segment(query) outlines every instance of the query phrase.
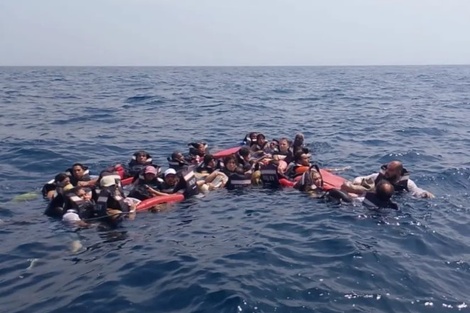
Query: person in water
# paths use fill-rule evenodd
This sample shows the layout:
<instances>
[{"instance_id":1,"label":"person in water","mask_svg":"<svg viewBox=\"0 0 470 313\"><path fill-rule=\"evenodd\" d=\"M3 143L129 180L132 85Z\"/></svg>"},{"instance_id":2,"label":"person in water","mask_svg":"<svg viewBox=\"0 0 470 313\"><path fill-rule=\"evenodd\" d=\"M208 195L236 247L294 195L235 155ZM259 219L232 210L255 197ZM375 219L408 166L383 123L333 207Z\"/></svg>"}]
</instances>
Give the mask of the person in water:
<instances>
[{"instance_id":1,"label":"person in water","mask_svg":"<svg viewBox=\"0 0 470 313\"><path fill-rule=\"evenodd\" d=\"M238 166L242 168L244 172L248 172L252 170L253 168L253 162L252 162L250 149L247 147L243 147L234 155L236 156L236 160L237 166ZM226 162L224 161L225 166L227 166Z\"/></svg>"},{"instance_id":2,"label":"person in water","mask_svg":"<svg viewBox=\"0 0 470 313\"><path fill-rule=\"evenodd\" d=\"M389 208L397 210L399 206L391 200L393 194L394 194L395 190L394 186L388 180L382 180L376 185L375 192L366 192L364 197L362 201L365 206L372 208Z\"/></svg>"},{"instance_id":3,"label":"person in water","mask_svg":"<svg viewBox=\"0 0 470 313\"><path fill-rule=\"evenodd\" d=\"M54 185L56 188L54 191L53 196L44 214L51 217L61 217L64 213L64 207L66 199L65 194L69 191L74 187L70 182L70 178L68 174L64 172L56 175L54 179Z\"/></svg>"},{"instance_id":4,"label":"person in water","mask_svg":"<svg viewBox=\"0 0 470 313\"><path fill-rule=\"evenodd\" d=\"M401 162L395 160L383 165L378 173L374 173L367 176L360 176L355 178L352 183L346 184L342 189L348 192L357 193L362 193L364 188L358 187L364 184L364 182L372 182L376 185L384 179L393 185L395 192L409 192L413 196L424 198L434 198L434 195L428 191L422 189L417 186L415 182L410 179L410 175Z\"/></svg>"},{"instance_id":5,"label":"person in water","mask_svg":"<svg viewBox=\"0 0 470 313\"><path fill-rule=\"evenodd\" d=\"M108 175L100 179L100 190L96 204L96 215L113 227L117 226L123 220L124 214L135 212L136 206L127 199L123 193L114 176Z\"/></svg>"},{"instance_id":6,"label":"person in water","mask_svg":"<svg viewBox=\"0 0 470 313\"><path fill-rule=\"evenodd\" d=\"M174 151L171 155L171 156L167 158L169 166L169 167L174 169L177 171L179 171L187 167L188 167L189 163L188 162L185 158L183 154L179 151Z\"/></svg>"},{"instance_id":7,"label":"person in water","mask_svg":"<svg viewBox=\"0 0 470 313\"><path fill-rule=\"evenodd\" d=\"M158 177L158 170L154 166L148 165L133 183L133 188L130 192L128 196L134 198L141 200L145 200L157 196L163 196L168 194L159 191L158 189L161 184L162 183Z\"/></svg>"},{"instance_id":8,"label":"person in water","mask_svg":"<svg viewBox=\"0 0 470 313\"><path fill-rule=\"evenodd\" d=\"M260 156L266 153L269 149L269 143L266 139L264 134L260 133L259 133L256 138L256 142L250 148L253 153Z\"/></svg>"},{"instance_id":9,"label":"person in water","mask_svg":"<svg viewBox=\"0 0 470 313\"><path fill-rule=\"evenodd\" d=\"M294 156L291 149L290 150L290 145L288 139L286 138L281 138L279 141L278 151L277 151L273 153L273 157L277 155L279 159L284 161L288 164L289 164L294 161Z\"/></svg>"},{"instance_id":10,"label":"person in water","mask_svg":"<svg viewBox=\"0 0 470 313\"><path fill-rule=\"evenodd\" d=\"M304 136L302 133L298 133L295 137L292 145L292 149L293 155L295 155L300 152L303 152L308 153L308 149L305 148L304 141Z\"/></svg>"},{"instance_id":11,"label":"person in water","mask_svg":"<svg viewBox=\"0 0 470 313\"><path fill-rule=\"evenodd\" d=\"M238 164L236 155L229 155L224 160L225 169L224 167L223 173L228 177L228 179L224 186L228 189L232 189L252 185L252 172L250 166L250 170L246 171L246 169ZM260 174L256 170L256 175Z\"/></svg>"},{"instance_id":12,"label":"person in water","mask_svg":"<svg viewBox=\"0 0 470 313\"><path fill-rule=\"evenodd\" d=\"M190 146L189 151L189 158L193 164L194 163L199 164L207 153L207 150L208 146L206 143L202 142L198 142L194 143L190 143L189 146Z\"/></svg>"},{"instance_id":13,"label":"person in water","mask_svg":"<svg viewBox=\"0 0 470 313\"><path fill-rule=\"evenodd\" d=\"M323 188L323 180L318 168L318 167L314 166L310 166L305 172L301 174L301 178L295 183L294 188L307 193L313 197L317 198L323 196L325 192Z\"/></svg>"},{"instance_id":14,"label":"person in water","mask_svg":"<svg viewBox=\"0 0 470 313\"><path fill-rule=\"evenodd\" d=\"M295 180L307 171L308 171L311 166L311 164L310 160L311 156L309 153L305 153L304 151L298 151L295 156L293 164L289 165L289 167L287 170L287 175L291 177Z\"/></svg>"},{"instance_id":15,"label":"person in water","mask_svg":"<svg viewBox=\"0 0 470 313\"><path fill-rule=\"evenodd\" d=\"M73 186L83 186L81 187L90 186L94 186L97 181L97 178L93 179L90 178L89 171L88 167L87 167L80 163L74 163L71 168L66 171L70 176L70 181Z\"/></svg>"},{"instance_id":16,"label":"person in water","mask_svg":"<svg viewBox=\"0 0 470 313\"><path fill-rule=\"evenodd\" d=\"M176 187L179 182L179 177L178 179L177 173L175 169L169 168L171 169L167 169L164 173L164 181L158 187L158 191L160 192L164 195L172 194L177 192Z\"/></svg>"},{"instance_id":17,"label":"person in water","mask_svg":"<svg viewBox=\"0 0 470 313\"><path fill-rule=\"evenodd\" d=\"M96 183L97 179L90 179L89 172L88 168L80 163L76 163L72 165L73 166L62 173L69 177L69 182L72 186L92 186ZM55 179L45 184L42 189L42 193L44 198L51 200L53 199L56 193L56 184Z\"/></svg>"},{"instance_id":18,"label":"person in water","mask_svg":"<svg viewBox=\"0 0 470 313\"><path fill-rule=\"evenodd\" d=\"M203 174L210 174L217 170L219 170L223 168L223 164L212 155L210 154L206 154L203 159L203 162L196 168L196 172Z\"/></svg>"},{"instance_id":19,"label":"person in water","mask_svg":"<svg viewBox=\"0 0 470 313\"><path fill-rule=\"evenodd\" d=\"M131 177L137 176L142 170L144 168L148 165L152 165L153 160L152 159L151 155L147 152L143 150L141 150L134 153L128 165L128 176Z\"/></svg>"},{"instance_id":20,"label":"person in water","mask_svg":"<svg viewBox=\"0 0 470 313\"><path fill-rule=\"evenodd\" d=\"M92 198L92 194L91 190L87 190L83 187L74 187L67 195L67 205L64 209L66 212L62 218L63 221L74 226L83 227L87 227L89 224L85 221L88 219L93 218L96 211L95 203Z\"/></svg>"}]
</instances>

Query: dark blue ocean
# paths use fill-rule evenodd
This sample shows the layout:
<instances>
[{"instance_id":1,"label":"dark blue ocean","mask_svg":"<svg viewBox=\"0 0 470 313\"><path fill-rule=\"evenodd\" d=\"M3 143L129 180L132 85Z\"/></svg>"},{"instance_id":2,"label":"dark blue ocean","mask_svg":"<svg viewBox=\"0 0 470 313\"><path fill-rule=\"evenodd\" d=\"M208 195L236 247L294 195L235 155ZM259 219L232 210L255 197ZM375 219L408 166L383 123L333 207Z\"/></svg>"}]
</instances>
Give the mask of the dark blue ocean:
<instances>
[{"instance_id":1,"label":"dark blue ocean","mask_svg":"<svg viewBox=\"0 0 470 313\"><path fill-rule=\"evenodd\" d=\"M73 68L0 67L0 312L432 312L470 311L470 197L468 191L470 184L470 66L418 66L414 67L233 67L210 68L172 67ZM95 174L109 164L127 162L134 151L146 148L159 164L166 166L166 157L174 150L187 150L187 142L205 140L213 152L238 144L247 131L261 131L271 139L303 132L316 160L324 167L352 167L340 174L348 179L377 171L380 165L394 159L402 160L416 183L436 195L435 199L415 199L405 194L394 197L401 210L373 211L360 206L337 205L310 198L294 190L272 190L256 187L238 192L216 191L202 198L179 203L161 213L139 213L135 221L126 221L118 230L104 231L96 228L74 231L43 215L47 202L36 195L43 183L75 162L87 163Z\"/></svg>"}]
</instances>

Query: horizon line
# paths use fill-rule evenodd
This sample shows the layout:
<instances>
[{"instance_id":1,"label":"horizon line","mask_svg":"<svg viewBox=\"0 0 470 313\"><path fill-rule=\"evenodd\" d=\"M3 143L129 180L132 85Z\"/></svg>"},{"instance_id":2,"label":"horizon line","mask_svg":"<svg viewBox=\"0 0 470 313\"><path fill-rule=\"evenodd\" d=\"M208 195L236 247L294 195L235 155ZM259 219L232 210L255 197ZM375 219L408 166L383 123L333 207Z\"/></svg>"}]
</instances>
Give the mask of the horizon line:
<instances>
[{"instance_id":1,"label":"horizon line","mask_svg":"<svg viewBox=\"0 0 470 313\"><path fill-rule=\"evenodd\" d=\"M437 64L439 63L431 64L347 64L325 65L4 65L0 64L0 67L390 67L397 66L395 67L406 66L417 66L415 67L424 66L469 66L470 63L445 63Z\"/></svg>"}]
</instances>

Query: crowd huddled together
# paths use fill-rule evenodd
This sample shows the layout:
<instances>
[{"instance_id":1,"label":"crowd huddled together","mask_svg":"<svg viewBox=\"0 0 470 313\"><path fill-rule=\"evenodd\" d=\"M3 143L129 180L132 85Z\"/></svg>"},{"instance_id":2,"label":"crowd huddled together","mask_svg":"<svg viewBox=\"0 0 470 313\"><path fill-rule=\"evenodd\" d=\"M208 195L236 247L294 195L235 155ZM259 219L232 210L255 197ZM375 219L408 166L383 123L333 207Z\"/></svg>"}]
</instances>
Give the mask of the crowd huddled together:
<instances>
[{"instance_id":1,"label":"crowd huddled together","mask_svg":"<svg viewBox=\"0 0 470 313\"><path fill-rule=\"evenodd\" d=\"M90 176L88 167L78 162L64 172L57 174L54 179L45 184L42 190L44 197L51 200L44 214L84 227L95 221L103 222L114 227L126 217L132 218L139 205L152 198L179 194L187 198L219 188L234 189L252 185L263 185L272 187L291 186L316 198L324 198L341 202L353 202L358 201L373 207L398 209L398 206L391 200L395 192L408 192L417 197L430 198L434 197L431 193L418 187L410 178L409 172L405 169L400 161L393 161L380 167L378 172L349 181L343 179L330 173L342 169L321 169L311 159L311 153L304 143L304 136L298 133L292 141L286 138L268 141L262 133L251 132L247 134L239 148L224 151L210 155L207 143L199 142L189 144L189 152L184 154L178 150L169 155L167 168L163 171L161 166L154 163L151 155L145 150L135 152L127 166L120 164L113 165L101 171L98 176ZM324 175L326 173L334 177L333 181ZM123 186L128 186L129 191L125 192Z\"/></svg>"}]
</instances>

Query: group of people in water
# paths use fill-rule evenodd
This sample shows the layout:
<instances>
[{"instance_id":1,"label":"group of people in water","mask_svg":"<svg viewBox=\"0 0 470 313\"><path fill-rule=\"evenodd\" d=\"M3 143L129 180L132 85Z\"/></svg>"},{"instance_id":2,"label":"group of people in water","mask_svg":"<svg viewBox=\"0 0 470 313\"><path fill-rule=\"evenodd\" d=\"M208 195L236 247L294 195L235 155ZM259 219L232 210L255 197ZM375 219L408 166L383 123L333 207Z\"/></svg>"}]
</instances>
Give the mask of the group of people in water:
<instances>
[{"instance_id":1,"label":"group of people in water","mask_svg":"<svg viewBox=\"0 0 470 313\"><path fill-rule=\"evenodd\" d=\"M340 202L349 202L360 201L371 207L398 209L398 207L391 199L395 192L408 192L417 197L430 198L434 197L431 193L418 187L409 177L409 173L399 161L393 161L382 166L379 172L342 182L340 186L328 186L322 176L322 172L316 164L312 163L310 151L304 144L304 136L298 133L292 142L286 138L268 141L262 133L253 132L246 135L241 146L237 152L220 157L210 154L206 142L189 143L189 153L185 154L175 150L168 159L168 167L165 171L153 162L151 155L146 151L136 151L127 167L117 164L103 170L98 177L91 177L87 166L80 163L73 164L71 168L57 175L43 187L43 195L50 201L45 213L49 216L61 218L83 228L94 221L104 222L108 225L116 226L126 217L133 218L138 202L155 197L161 197L179 193L187 198L219 188L232 189L261 184L278 188L283 180L290 183L297 189L317 198L325 198ZM123 182L130 182L130 190L126 197L123 187Z\"/></svg>"}]
</instances>

